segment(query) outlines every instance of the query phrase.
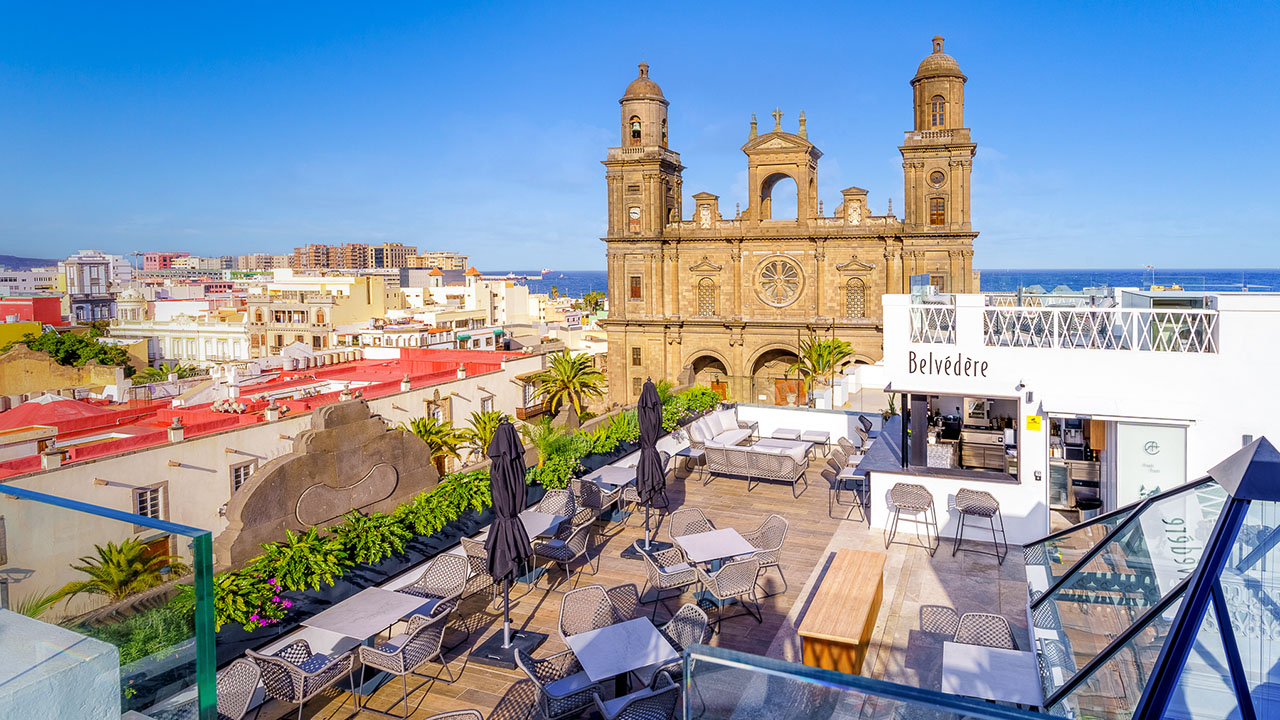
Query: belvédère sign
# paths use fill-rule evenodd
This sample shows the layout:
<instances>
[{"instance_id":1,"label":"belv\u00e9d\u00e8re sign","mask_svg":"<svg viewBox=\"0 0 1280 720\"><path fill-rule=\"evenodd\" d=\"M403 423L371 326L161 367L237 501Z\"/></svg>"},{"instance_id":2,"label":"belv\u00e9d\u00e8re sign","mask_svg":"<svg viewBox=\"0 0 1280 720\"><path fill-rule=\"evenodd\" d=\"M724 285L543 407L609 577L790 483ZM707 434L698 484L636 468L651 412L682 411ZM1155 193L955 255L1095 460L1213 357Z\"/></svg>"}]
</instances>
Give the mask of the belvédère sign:
<instances>
[{"instance_id":1,"label":"belv\u00e9d\u00e8re sign","mask_svg":"<svg viewBox=\"0 0 1280 720\"><path fill-rule=\"evenodd\" d=\"M987 377L989 363L985 361L979 361L959 353L953 356L949 355L936 357L932 351L925 356L918 356L915 351L909 351L908 371L913 374L932 375L942 375L956 377Z\"/></svg>"}]
</instances>

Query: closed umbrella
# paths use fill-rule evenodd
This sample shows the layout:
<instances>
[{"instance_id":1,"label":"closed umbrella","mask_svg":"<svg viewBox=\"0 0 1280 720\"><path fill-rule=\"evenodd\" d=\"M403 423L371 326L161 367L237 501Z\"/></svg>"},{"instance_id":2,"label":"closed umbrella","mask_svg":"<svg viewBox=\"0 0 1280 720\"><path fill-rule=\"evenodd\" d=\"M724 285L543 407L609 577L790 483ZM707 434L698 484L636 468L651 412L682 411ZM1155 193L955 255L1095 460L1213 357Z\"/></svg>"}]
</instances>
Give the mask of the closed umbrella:
<instances>
[{"instance_id":1,"label":"closed umbrella","mask_svg":"<svg viewBox=\"0 0 1280 720\"><path fill-rule=\"evenodd\" d=\"M527 494L523 448L512 423L505 421L498 426L487 451L491 464L490 475L492 499L495 516L490 526L485 545L488 557L488 569L495 582L502 582L504 595L504 622L501 648L481 648L480 655L482 660L487 659L503 665L512 666L515 646L530 651L547 637L541 633L511 632L509 592L512 578L520 568L524 567L533 554L530 540L519 515L527 503Z\"/></svg>"},{"instance_id":2,"label":"closed umbrella","mask_svg":"<svg viewBox=\"0 0 1280 720\"><path fill-rule=\"evenodd\" d=\"M653 500L665 489L665 469L656 446L658 439L662 432L662 414L661 403L654 383L647 379L638 402L637 411L640 434L640 454L636 472L636 489L641 501L645 506L645 551L651 550L650 529L650 510Z\"/></svg>"}]
</instances>

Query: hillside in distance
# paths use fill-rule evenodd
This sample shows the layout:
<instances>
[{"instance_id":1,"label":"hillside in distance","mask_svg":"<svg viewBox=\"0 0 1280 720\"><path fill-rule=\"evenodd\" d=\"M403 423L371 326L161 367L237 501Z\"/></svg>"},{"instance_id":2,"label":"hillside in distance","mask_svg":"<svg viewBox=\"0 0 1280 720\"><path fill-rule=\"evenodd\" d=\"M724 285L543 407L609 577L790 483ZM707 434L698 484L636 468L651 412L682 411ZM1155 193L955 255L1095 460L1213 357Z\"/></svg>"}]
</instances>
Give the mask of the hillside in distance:
<instances>
[{"instance_id":1,"label":"hillside in distance","mask_svg":"<svg viewBox=\"0 0 1280 720\"><path fill-rule=\"evenodd\" d=\"M0 268L11 270L29 270L38 267L56 267L59 259L43 259L0 254Z\"/></svg>"}]
</instances>

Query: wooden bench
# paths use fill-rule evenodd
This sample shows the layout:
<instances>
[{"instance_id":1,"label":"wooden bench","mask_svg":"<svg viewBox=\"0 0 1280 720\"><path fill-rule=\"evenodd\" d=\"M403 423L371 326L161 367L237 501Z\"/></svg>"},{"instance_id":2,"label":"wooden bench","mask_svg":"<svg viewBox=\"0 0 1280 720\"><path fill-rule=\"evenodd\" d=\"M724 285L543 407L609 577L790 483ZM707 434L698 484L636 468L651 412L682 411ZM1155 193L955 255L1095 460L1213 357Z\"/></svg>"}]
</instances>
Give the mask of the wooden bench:
<instances>
[{"instance_id":1,"label":"wooden bench","mask_svg":"<svg viewBox=\"0 0 1280 720\"><path fill-rule=\"evenodd\" d=\"M824 576L816 588L798 631L803 643L803 661L806 665L852 674L859 674L868 649L883 595L883 572L886 556L882 553L848 549L837 550Z\"/></svg>"}]
</instances>

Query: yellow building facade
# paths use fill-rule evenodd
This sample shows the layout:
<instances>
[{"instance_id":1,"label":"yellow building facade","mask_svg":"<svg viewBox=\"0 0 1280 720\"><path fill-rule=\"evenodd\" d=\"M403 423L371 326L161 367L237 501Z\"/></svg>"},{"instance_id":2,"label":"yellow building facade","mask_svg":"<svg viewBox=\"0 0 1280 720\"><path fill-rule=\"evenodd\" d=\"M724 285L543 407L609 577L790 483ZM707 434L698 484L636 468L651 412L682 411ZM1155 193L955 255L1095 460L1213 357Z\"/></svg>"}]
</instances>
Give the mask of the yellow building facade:
<instances>
[{"instance_id":1,"label":"yellow building facade","mask_svg":"<svg viewBox=\"0 0 1280 720\"><path fill-rule=\"evenodd\" d=\"M802 338L836 336L853 344L852 362L876 362L882 355L881 294L909 292L911 275L929 274L929 283L946 293L978 290L972 267L973 232L970 215L970 175L976 147L963 123L965 77L936 36L932 53L921 62L912 81L914 126L900 147L904 173L905 216L871 214L867 191L853 186L840 192L833 213L824 212L816 180L821 151L810 141L803 111L794 132L783 130L781 111L774 111L772 131L760 132L754 115L743 151L747 158L748 192L746 207L725 212L715 194L698 192L685 219L681 156L668 147L668 102L644 63L621 99L621 146L609 149L605 162L608 200L607 252L610 316L602 325L608 332L610 402L635 402L645 378L705 383L733 401L795 405L800 389L790 368ZM773 191L786 178L795 183L797 217L774 218Z\"/></svg>"}]
</instances>

